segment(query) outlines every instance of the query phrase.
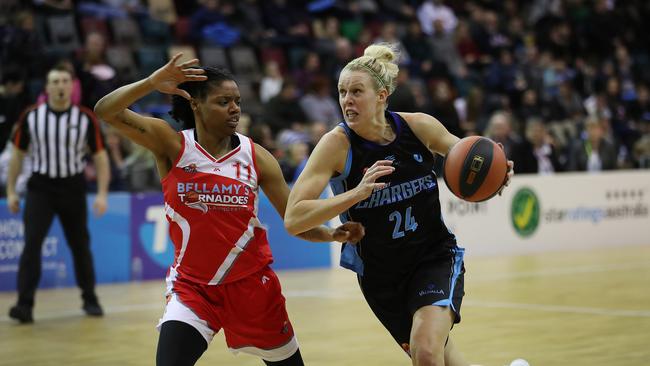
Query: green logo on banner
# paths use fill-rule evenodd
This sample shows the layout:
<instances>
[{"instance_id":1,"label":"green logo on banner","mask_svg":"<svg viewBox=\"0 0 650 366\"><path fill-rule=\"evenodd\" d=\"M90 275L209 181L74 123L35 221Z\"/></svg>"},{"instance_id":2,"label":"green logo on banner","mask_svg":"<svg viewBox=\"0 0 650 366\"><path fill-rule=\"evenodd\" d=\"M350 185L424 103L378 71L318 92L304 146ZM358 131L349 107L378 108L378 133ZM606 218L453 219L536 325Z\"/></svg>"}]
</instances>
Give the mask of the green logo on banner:
<instances>
[{"instance_id":1,"label":"green logo on banner","mask_svg":"<svg viewBox=\"0 0 650 366\"><path fill-rule=\"evenodd\" d=\"M532 235L539 225L540 217L540 206L539 199L531 189L523 188L516 192L512 201L511 210L511 221L515 230L520 236L525 237Z\"/></svg>"}]
</instances>

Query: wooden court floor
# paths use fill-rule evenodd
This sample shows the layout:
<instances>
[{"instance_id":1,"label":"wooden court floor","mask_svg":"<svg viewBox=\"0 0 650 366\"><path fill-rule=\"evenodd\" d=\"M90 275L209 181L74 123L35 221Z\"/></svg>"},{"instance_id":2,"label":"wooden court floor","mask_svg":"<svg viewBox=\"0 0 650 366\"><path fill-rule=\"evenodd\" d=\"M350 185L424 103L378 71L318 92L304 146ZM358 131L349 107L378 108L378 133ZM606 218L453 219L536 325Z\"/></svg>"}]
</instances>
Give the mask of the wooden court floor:
<instances>
[{"instance_id":1,"label":"wooden court floor","mask_svg":"<svg viewBox=\"0 0 650 366\"><path fill-rule=\"evenodd\" d=\"M487 366L503 366L516 358L525 357L532 366L650 365L650 246L574 252L564 252L508 257L466 257L466 295L462 311L464 321L452 331L452 337L471 363ZM5 314L15 298L14 294L0 293L0 365L107 365L153 365L157 338L155 326L163 308L163 281L117 285L101 285L98 291L107 314L104 318L93 319L82 316L77 289L44 290L37 293L36 324L23 326L11 322ZM299 338L306 365L411 365L409 361L371 313L361 296L352 273L343 269L309 271L280 272L291 318ZM197 365L263 365L258 359L245 355L232 356L227 350L222 336L217 336Z\"/></svg>"}]
</instances>

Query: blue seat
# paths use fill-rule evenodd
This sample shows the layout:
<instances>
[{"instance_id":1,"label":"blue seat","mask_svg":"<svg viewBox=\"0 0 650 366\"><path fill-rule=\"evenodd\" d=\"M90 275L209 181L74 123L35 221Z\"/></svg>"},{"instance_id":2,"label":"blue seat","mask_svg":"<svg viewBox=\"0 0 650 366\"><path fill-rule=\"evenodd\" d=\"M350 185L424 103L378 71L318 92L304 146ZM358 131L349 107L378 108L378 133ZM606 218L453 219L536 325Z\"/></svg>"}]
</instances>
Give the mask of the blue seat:
<instances>
[{"instance_id":1,"label":"blue seat","mask_svg":"<svg viewBox=\"0 0 650 366\"><path fill-rule=\"evenodd\" d=\"M161 21L150 18L144 18L140 20L140 24L144 41L150 44L162 44L166 45L170 43L172 39L171 34L171 30L169 24Z\"/></svg>"},{"instance_id":2,"label":"blue seat","mask_svg":"<svg viewBox=\"0 0 650 366\"><path fill-rule=\"evenodd\" d=\"M140 77L147 77L153 72L167 63L168 59L167 55L167 51L165 47L157 46L145 46L137 49L136 53L139 65L140 73Z\"/></svg>"},{"instance_id":3,"label":"blue seat","mask_svg":"<svg viewBox=\"0 0 650 366\"><path fill-rule=\"evenodd\" d=\"M52 16L47 18L46 22L49 35L50 44L48 45L60 50L64 50L69 52L73 51L79 47L79 39L73 15L67 15L65 16Z\"/></svg>"},{"instance_id":4,"label":"blue seat","mask_svg":"<svg viewBox=\"0 0 650 366\"><path fill-rule=\"evenodd\" d=\"M110 20L110 22L113 38L115 44L127 46L133 49L137 48L141 43L141 34L137 23L132 18L115 18Z\"/></svg>"},{"instance_id":5,"label":"blue seat","mask_svg":"<svg viewBox=\"0 0 650 366\"><path fill-rule=\"evenodd\" d=\"M233 71L239 76L255 79L259 78L261 75L257 56L253 48L245 46L237 46L230 49L230 58L232 63Z\"/></svg>"},{"instance_id":6,"label":"blue seat","mask_svg":"<svg viewBox=\"0 0 650 366\"><path fill-rule=\"evenodd\" d=\"M218 67L229 69L230 67L228 60L227 54L224 48L216 46L202 46L199 50L199 57L201 64L205 66Z\"/></svg>"}]
</instances>

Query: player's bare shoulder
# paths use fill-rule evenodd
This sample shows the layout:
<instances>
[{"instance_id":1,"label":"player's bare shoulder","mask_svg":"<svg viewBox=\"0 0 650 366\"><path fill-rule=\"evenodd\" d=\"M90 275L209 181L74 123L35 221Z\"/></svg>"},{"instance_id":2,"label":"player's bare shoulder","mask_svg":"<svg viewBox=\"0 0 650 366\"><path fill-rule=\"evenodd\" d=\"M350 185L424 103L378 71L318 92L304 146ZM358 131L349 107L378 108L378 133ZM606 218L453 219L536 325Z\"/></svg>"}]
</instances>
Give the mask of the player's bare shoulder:
<instances>
[{"instance_id":1,"label":"player's bare shoulder","mask_svg":"<svg viewBox=\"0 0 650 366\"><path fill-rule=\"evenodd\" d=\"M317 149L321 150L325 150L329 152L333 150L346 150L350 145L350 140L347 135L344 129L339 126L337 126L331 130L323 135L317 145Z\"/></svg>"},{"instance_id":2,"label":"player's bare shoulder","mask_svg":"<svg viewBox=\"0 0 650 366\"><path fill-rule=\"evenodd\" d=\"M425 113L419 112L396 112L411 126L420 126L429 124L437 122L437 119L430 115Z\"/></svg>"},{"instance_id":3,"label":"player's bare shoulder","mask_svg":"<svg viewBox=\"0 0 650 366\"><path fill-rule=\"evenodd\" d=\"M312 153L313 160L317 161L319 169L341 172L345 165L350 145L350 141L344 129L339 126L337 126L322 136Z\"/></svg>"}]
</instances>

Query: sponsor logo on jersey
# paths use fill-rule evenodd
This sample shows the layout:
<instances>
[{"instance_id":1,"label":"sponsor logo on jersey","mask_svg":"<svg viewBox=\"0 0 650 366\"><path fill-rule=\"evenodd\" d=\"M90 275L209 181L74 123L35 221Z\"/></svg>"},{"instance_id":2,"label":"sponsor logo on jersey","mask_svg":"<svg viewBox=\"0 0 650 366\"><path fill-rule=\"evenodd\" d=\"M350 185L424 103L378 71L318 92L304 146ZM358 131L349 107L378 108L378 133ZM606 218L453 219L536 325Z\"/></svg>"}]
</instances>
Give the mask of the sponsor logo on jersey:
<instances>
[{"instance_id":1,"label":"sponsor logo on jersey","mask_svg":"<svg viewBox=\"0 0 650 366\"><path fill-rule=\"evenodd\" d=\"M409 199L423 191L429 192L437 186L437 180L430 174L423 177L417 178L403 183L388 185L382 189L376 190L366 199L358 203L354 208L358 209L375 208Z\"/></svg>"},{"instance_id":2,"label":"sponsor logo on jersey","mask_svg":"<svg viewBox=\"0 0 650 366\"><path fill-rule=\"evenodd\" d=\"M193 191L191 191L184 194L181 198L184 203L189 207L192 208L199 210L204 213L205 213L209 210L208 209L207 205L200 200L200 196L197 192Z\"/></svg>"},{"instance_id":3,"label":"sponsor logo on jersey","mask_svg":"<svg viewBox=\"0 0 650 366\"><path fill-rule=\"evenodd\" d=\"M198 169L197 170L197 165L194 163L190 163L190 164L182 168L184 172L189 173L197 173Z\"/></svg>"},{"instance_id":4,"label":"sponsor logo on jersey","mask_svg":"<svg viewBox=\"0 0 650 366\"><path fill-rule=\"evenodd\" d=\"M511 205L511 221L514 228L518 235L525 237L531 236L536 230L540 221L540 203L536 194L530 188L523 188L515 193Z\"/></svg>"},{"instance_id":5,"label":"sponsor logo on jersey","mask_svg":"<svg viewBox=\"0 0 650 366\"><path fill-rule=\"evenodd\" d=\"M434 284L431 284L427 285L426 289L420 290L418 293L419 296L423 296L429 294L437 294L444 295L444 291L441 289L436 289Z\"/></svg>"},{"instance_id":6,"label":"sponsor logo on jersey","mask_svg":"<svg viewBox=\"0 0 650 366\"><path fill-rule=\"evenodd\" d=\"M205 213L212 208L222 207L246 208L249 202L250 189L247 185L233 183L227 184L211 184L207 183L179 182L177 185L177 194L181 201L189 207L199 210Z\"/></svg>"}]
</instances>

